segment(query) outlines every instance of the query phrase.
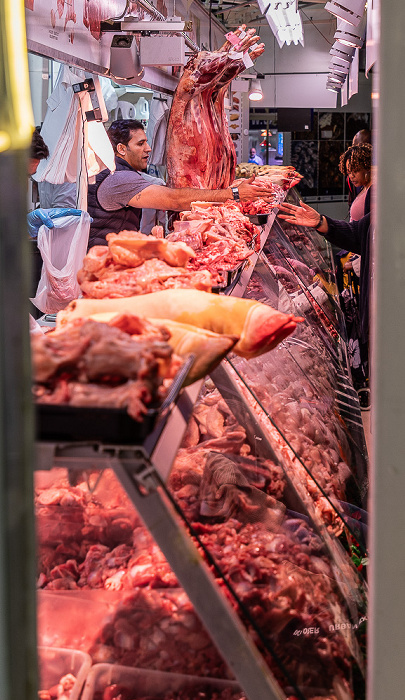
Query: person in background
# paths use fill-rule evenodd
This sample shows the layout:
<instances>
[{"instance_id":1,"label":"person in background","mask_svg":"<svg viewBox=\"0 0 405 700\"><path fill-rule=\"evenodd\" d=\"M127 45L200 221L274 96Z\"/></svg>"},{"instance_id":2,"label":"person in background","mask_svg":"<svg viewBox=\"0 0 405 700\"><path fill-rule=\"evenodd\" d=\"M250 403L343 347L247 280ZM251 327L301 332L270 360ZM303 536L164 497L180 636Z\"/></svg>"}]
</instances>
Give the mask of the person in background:
<instances>
[{"instance_id":1,"label":"person in background","mask_svg":"<svg viewBox=\"0 0 405 700\"><path fill-rule=\"evenodd\" d=\"M263 165L263 161L261 157L256 153L256 149L252 147L250 150L250 154L248 162L250 163L254 163L258 165Z\"/></svg>"},{"instance_id":2,"label":"person in background","mask_svg":"<svg viewBox=\"0 0 405 700\"><path fill-rule=\"evenodd\" d=\"M285 202L279 205L282 212L278 216L291 224L310 227L316 230L334 245L361 255L362 261L360 272L359 312L360 317L359 340L361 361L369 377L369 301L370 279L370 255L371 245L370 212L357 221L350 222L335 220L323 215L302 201L299 207ZM359 392L359 398L363 403L362 408L369 408L370 392L368 386L362 397Z\"/></svg>"},{"instance_id":3,"label":"person in background","mask_svg":"<svg viewBox=\"0 0 405 700\"><path fill-rule=\"evenodd\" d=\"M350 181L357 191L356 197L350 207L350 221L359 220L363 216L370 211L371 194L372 150L372 146L367 143L350 146L340 158L339 169Z\"/></svg>"},{"instance_id":4,"label":"person in background","mask_svg":"<svg viewBox=\"0 0 405 700\"><path fill-rule=\"evenodd\" d=\"M352 143L353 146L355 146L363 144L371 144L372 143L371 132L369 129L365 128L357 132L353 138Z\"/></svg>"},{"instance_id":5,"label":"person in background","mask_svg":"<svg viewBox=\"0 0 405 700\"><path fill-rule=\"evenodd\" d=\"M116 169L113 174L107 168L97 175L95 184L88 187L88 211L93 221L90 227L89 248L95 245L107 245L106 237L109 232L117 233L123 230L139 230L142 209L153 209L167 211L176 211L189 210L193 201L201 201L223 203L230 199L245 201L270 196L270 187L255 183L252 177L227 188L214 190L194 188L177 189L152 183L143 176L143 172L146 168L151 149L147 142L143 124L137 120L127 119L113 122L107 132L113 146L115 154Z\"/></svg>"},{"instance_id":6,"label":"person in background","mask_svg":"<svg viewBox=\"0 0 405 700\"><path fill-rule=\"evenodd\" d=\"M352 146L359 146L365 144L372 144L371 135L371 131L368 129L362 129L355 134L352 140ZM347 177L346 180L348 188L348 199L349 209L359 190L351 181L349 177Z\"/></svg>"},{"instance_id":7,"label":"person in background","mask_svg":"<svg viewBox=\"0 0 405 700\"><path fill-rule=\"evenodd\" d=\"M27 226L30 239L32 254L32 269L30 297L34 297L41 276L42 264L43 264L42 257L37 245L37 236L40 227L44 224L49 228L54 228L53 219L70 214L80 216L81 211L71 208L53 208L45 209L40 207L32 211L27 214ZM38 126L33 133L29 154L27 170L28 177L31 177L37 170L40 160L48 158L49 154L49 150L42 137L39 132ZM32 305L32 314L36 319L41 313Z\"/></svg>"},{"instance_id":8,"label":"person in background","mask_svg":"<svg viewBox=\"0 0 405 700\"><path fill-rule=\"evenodd\" d=\"M362 407L366 408L369 397L368 386L368 369L361 352L360 326L361 327L359 304L360 290L361 256L347 250L341 250L334 254L337 260L336 275L342 309L345 317L349 351L349 360L354 386L358 392ZM368 142L349 147L341 157L339 166L340 170L349 180L357 193L350 207L350 221L357 221L370 212L371 197L372 147Z\"/></svg>"},{"instance_id":9,"label":"person in background","mask_svg":"<svg viewBox=\"0 0 405 700\"><path fill-rule=\"evenodd\" d=\"M48 158L49 154L49 150L38 130L38 128L36 128L33 133L29 153L27 173L30 178L36 171L38 167L40 160Z\"/></svg>"}]
</instances>

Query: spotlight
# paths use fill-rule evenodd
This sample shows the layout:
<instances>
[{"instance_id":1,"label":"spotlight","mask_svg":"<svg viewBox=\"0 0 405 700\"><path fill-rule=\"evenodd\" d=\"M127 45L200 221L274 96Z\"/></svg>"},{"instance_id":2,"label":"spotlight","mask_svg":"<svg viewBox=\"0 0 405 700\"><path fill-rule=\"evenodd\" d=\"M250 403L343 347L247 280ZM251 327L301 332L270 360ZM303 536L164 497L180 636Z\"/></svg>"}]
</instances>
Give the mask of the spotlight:
<instances>
[{"instance_id":1,"label":"spotlight","mask_svg":"<svg viewBox=\"0 0 405 700\"><path fill-rule=\"evenodd\" d=\"M340 21L337 25L337 29L334 38L342 44L346 46L357 48L361 48L363 44L364 32L364 26L362 22L358 28L354 27L349 23L344 21Z\"/></svg>"},{"instance_id":2,"label":"spotlight","mask_svg":"<svg viewBox=\"0 0 405 700\"><path fill-rule=\"evenodd\" d=\"M125 82L134 81L142 77L144 70L140 63L139 55L134 35L117 34L113 36L110 52L110 74L116 82L125 81Z\"/></svg>"},{"instance_id":3,"label":"spotlight","mask_svg":"<svg viewBox=\"0 0 405 700\"><path fill-rule=\"evenodd\" d=\"M263 93L260 80L256 79L252 79L250 82L248 96L251 101L259 101L263 99Z\"/></svg>"},{"instance_id":4,"label":"spotlight","mask_svg":"<svg viewBox=\"0 0 405 700\"><path fill-rule=\"evenodd\" d=\"M357 28L361 20L365 9L366 0L331 0L325 4L325 10L328 11L339 19L344 20Z\"/></svg>"}]
</instances>

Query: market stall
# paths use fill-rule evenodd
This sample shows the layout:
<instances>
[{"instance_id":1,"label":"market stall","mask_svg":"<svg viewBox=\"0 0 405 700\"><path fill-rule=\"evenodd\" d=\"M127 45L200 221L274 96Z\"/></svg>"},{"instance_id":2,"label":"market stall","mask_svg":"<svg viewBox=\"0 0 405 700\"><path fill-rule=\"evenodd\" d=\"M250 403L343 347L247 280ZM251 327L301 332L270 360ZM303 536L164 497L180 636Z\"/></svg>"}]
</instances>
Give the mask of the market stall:
<instances>
[{"instance_id":1,"label":"market stall","mask_svg":"<svg viewBox=\"0 0 405 700\"><path fill-rule=\"evenodd\" d=\"M78 279L82 294L57 315L55 331L33 336L32 351L37 423L35 490L38 578L37 614L41 688L44 695L57 684L59 695L89 700L156 697L179 700L194 697L260 700L264 698L355 700L365 697L365 631L367 616L367 455L358 400L350 380L344 322L339 306L330 248L313 229L287 227L276 215L284 197L298 201L292 186L299 176L290 166L264 173L271 183L271 197L259 206L231 201L218 205L197 202L179 216L165 237L128 233L110 234L103 252L92 250L84 258ZM213 73L209 121L204 100L197 100L204 126L203 148L194 159L192 147L177 156L175 138L171 140L169 176L175 184L226 187L234 182L236 161L224 111L225 93L248 51L235 34L219 54L218 81ZM185 117L183 141L197 139ZM179 112L174 108L169 128L175 131ZM216 152L212 146L219 131L224 138Z\"/></svg>"},{"instance_id":2,"label":"market stall","mask_svg":"<svg viewBox=\"0 0 405 700\"><path fill-rule=\"evenodd\" d=\"M361 697L364 686L364 636L367 585L357 565L367 552L365 506L367 458L358 404L349 380L341 320L336 308L330 252L316 232L297 229L295 236L278 222L274 211L260 230L260 247L240 268L224 294L238 294L305 317L296 332L270 352L248 359L232 355L211 373L211 379L188 388L188 411L182 403L172 408L172 427L159 433L158 446L150 435L138 445L58 443L56 424L48 434L45 422L38 448L42 470L36 474L36 507L39 542L39 634L42 645L74 647L92 656L93 664L106 662L118 668L113 682L126 683L122 665L181 674L179 689L188 675L204 686L204 677L230 679L221 696L241 697L233 683L238 681L248 697ZM311 242L303 259L302 238ZM78 627L75 616L88 620Z\"/></svg>"}]
</instances>

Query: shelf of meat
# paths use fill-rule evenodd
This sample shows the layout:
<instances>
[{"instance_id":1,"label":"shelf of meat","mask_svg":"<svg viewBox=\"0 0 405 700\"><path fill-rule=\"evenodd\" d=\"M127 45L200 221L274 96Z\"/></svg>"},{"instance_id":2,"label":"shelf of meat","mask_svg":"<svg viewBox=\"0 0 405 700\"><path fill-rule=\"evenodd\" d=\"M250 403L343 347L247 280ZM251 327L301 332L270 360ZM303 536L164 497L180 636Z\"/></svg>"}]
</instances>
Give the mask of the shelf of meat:
<instances>
[{"instance_id":1,"label":"shelf of meat","mask_svg":"<svg viewBox=\"0 0 405 700\"><path fill-rule=\"evenodd\" d=\"M129 666L164 673L237 680L244 691L219 690L201 697L262 699L264 691L268 698L358 700L364 697L366 606L367 517L364 510L367 494L367 456L358 403L348 372L342 320L336 304L335 283L329 250L313 230L287 228L273 216L261 233L261 245L232 292L304 317L296 332L269 353L247 360L232 354L190 397L180 427L165 433L152 454L122 452L80 453L55 451L36 475L36 513L39 551L38 608L39 638L43 644L78 649L90 655L94 664L109 664L106 670ZM185 546L182 553L172 544L176 539Z\"/></svg>"}]
</instances>

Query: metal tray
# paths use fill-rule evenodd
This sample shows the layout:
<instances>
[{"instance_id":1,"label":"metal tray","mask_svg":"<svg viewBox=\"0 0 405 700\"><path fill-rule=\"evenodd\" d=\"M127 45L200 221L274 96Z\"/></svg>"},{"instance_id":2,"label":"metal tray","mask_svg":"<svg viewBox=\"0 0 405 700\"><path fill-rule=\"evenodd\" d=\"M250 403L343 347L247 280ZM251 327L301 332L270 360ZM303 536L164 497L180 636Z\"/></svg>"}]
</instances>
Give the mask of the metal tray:
<instances>
[{"instance_id":1,"label":"metal tray","mask_svg":"<svg viewBox=\"0 0 405 700\"><path fill-rule=\"evenodd\" d=\"M236 267L229 270L218 270L218 274L221 276L221 280L219 283L212 287L212 292L217 293L225 290L234 283L240 273L244 267L246 262L250 258L247 258L237 265Z\"/></svg>"},{"instance_id":2,"label":"metal tray","mask_svg":"<svg viewBox=\"0 0 405 700\"><path fill-rule=\"evenodd\" d=\"M251 223L258 225L264 225L267 223L268 217L271 212L265 214L247 215L246 215L249 219Z\"/></svg>"},{"instance_id":3,"label":"metal tray","mask_svg":"<svg viewBox=\"0 0 405 700\"><path fill-rule=\"evenodd\" d=\"M159 419L167 413L172 403L176 401L186 377L195 359L195 355L190 355L178 371L162 404L149 408L141 422L136 421L127 413L126 409L91 407L80 407L67 404L35 404L36 414L36 440L44 442L71 442L94 441L111 444L130 445L142 445L156 426Z\"/></svg>"}]
</instances>

